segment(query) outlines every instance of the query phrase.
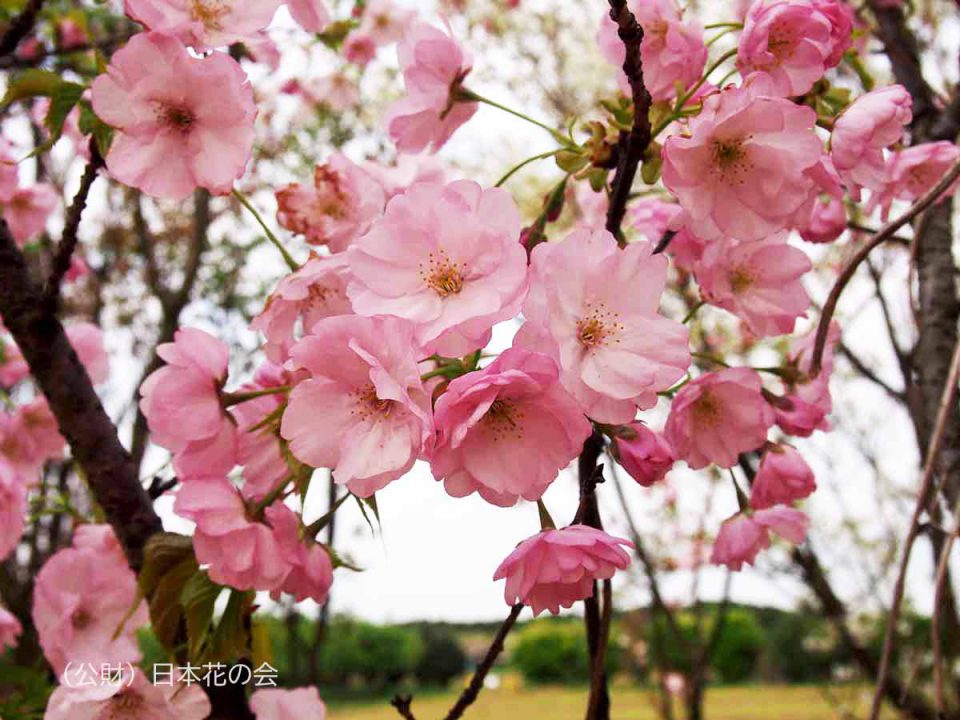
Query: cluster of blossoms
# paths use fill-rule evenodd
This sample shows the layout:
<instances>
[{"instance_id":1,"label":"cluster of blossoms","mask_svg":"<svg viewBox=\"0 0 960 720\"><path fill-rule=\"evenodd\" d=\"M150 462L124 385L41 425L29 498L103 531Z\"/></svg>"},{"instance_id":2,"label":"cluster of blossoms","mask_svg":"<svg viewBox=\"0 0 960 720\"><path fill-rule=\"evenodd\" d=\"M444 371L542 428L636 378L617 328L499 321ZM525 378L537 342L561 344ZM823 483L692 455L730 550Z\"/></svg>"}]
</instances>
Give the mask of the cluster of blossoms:
<instances>
[{"instance_id":1,"label":"cluster of blossoms","mask_svg":"<svg viewBox=\"0 0 960 720\"><path fill-rule=\"evenodd\" d=\"M155 444L168 450L180 485L173 510L196 525L192 550L214 583L325 603L340 559L299 512L314 469L323 468L355 497L367 500L424 461L449 497L476 495L496 507L541 502L545 493L595 433L610 437L610 453L641 487L660 483L680 461L693 469L759 464L748 493L737 487L739 511L722 524L710 559L737 571L771 544L771 532L793 543L803 542L810 521L796 505L817 489L812 471L789 439L827 430L836 328L814 372L813 335L795 337L772 386L757 369L708 360L694 368L689 327L660 311L672 271L694 279L702 302L738 318L751 341L792 335L812 304L802 282L813 266L793 232L809 243L832 243L847 229L847 207L869 191L868 209L886 217L895 201L913 201L931 188L960 154L951 142L897 148L911 114L909 95L899 85L869 91L825 123L807 96L852 47L853 14L841 0L756 0L746 13L735 53L740 82L716 88L707 81L705 31L671 0L628 3L645 31L641 54L652 98L665 114L661 177L669 198L642 197L628 208L628 223L638 237L622 238L604 229L605 199L584 195L583 224L549 243L529 231L509 192L464 180L451 182L430 162L402 160L393 171L336 153L314 168L313 179L277 189L277 222L311 247L309 258L280 280L251 327L262 336L265 359L250 381L230 389L228 345L199 328L183 328L157 351L164 364L142 384L141 407ZM167 2L126 0L126 12L147 29L129 40L92 85L91 107L116 132L105 162L112 178L155 197L182 199L198 188L229 194L251 159L257 113L253 90L242 67L224 48L242 42L256 55L281 0ZM128 570L114 536L103 527L82 527L70 547L54 555L38 576L34 615L46 657L59 673L69 659L140 661L133 632L147 620ZM452 35L384 2L370 2L344 42L344 55L361 66L378 48L395 42L406 93L390 107L384 125L401 153L437 152L485 101L464 86L473 61ZM495 569L508 601L556 613L593 594L594 584L628 567L630 543L584 523L557 528L547 521ZM21 535L27 492L45 461L63 456L64 444L42 399L0 415L0 514L0 558L11 552ZM154 689L138 674L129 685L93 696L59 688L47 717L107 716L114 706L151 708L157 718L207 716L203 695ZM20 241L39 232L43 192L33 187L30 213L21 208L17 178L1 171L0 202ZM252 705L260 720L323 712L318 696L305 691L255 694ZM99 331L81 324L67 331L94 381L107 376ZM317 0L288 0L289 13L306 31L321 32L333 19ZM612 21L605 20L597 37L604 54L619 67L625 52ZM6 342L0 384L23 381L27 367ZM488 357L495 327L515 330L508 348ZM0 643L12 642L19 629L0 611ZM654 409L666 399L670 410L661 430L650 428Z\"/></svg>"}]
</instances>

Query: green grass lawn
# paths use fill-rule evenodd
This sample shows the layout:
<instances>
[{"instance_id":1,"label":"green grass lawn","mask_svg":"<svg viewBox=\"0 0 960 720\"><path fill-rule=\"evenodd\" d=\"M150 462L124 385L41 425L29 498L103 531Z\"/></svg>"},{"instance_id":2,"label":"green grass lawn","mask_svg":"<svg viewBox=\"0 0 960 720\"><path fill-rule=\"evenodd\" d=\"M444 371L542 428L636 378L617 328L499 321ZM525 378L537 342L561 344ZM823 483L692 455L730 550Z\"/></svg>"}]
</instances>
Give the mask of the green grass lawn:
<instances>
[{"instance_id":1,"label":"green grass lawn","mask_svg":"<svg viewBox=\"0 0 960 720\"><path fill-rule=\"evenodd\" d=\"M864 717L869 707L869 691L863 687L833 687L826 691L832 700L828 700L823 688L808 686L744 686L710 689L707 695L706 720L839 720L845 715L835 704L841 702L847 717ZM587 690L581 688L559 687L516 688L505 687L494 690L484 690L475 704L466 714L466 720L577 720L583 716ZM618 686L612 689L612 720L657 720L653 695L649 689ZM345 704L329 703L331 720L346 718L350 720L396 720L400 717L386 701L381 700L374 704ZM415 699L412 708L418 720L441 720L455 700L456 691L444 694L427 694ZM678 707L678 718L684 718Z\"/></svg>"}]
</instances>

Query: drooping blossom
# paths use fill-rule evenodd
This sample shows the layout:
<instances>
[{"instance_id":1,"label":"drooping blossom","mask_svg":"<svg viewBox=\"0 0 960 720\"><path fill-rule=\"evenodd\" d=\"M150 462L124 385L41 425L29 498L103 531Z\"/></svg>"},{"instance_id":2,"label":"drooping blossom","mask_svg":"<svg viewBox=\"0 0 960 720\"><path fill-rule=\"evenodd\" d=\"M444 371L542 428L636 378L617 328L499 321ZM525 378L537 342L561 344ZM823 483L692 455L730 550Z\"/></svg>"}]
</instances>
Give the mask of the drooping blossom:
<instances>
[{"instance_id":1,"label":"drooping blossom","mask_svg":"<svg viewBox=\"0 0 960 720\"><path fill-rule=\"evenodd\" d=\"M55 689L49 700L43 720L205 720L211 712L211 704L201 685L179 682L154 684L148 681L142 670L135 667L131 678L129 669L123 668L119 677L82 678L78 675ZM116 668L117 662L109 662Z\"/></svg>"},{"instance_id":2,"label":"drooping blossom","mask_svg":"<svg viewBox=\"0 0 960 720\"><path fill-rule=\"evenodd\" d=\"M852 42L852 11L838 0L758 0L751 7L746 17L738 46L737 67L744 76L755 71L767 73L773 81L773 92L780 96L795 96L804 94L823 76L826 70L837 65Z\"/></svg>"},{"instance_id":3,"label":"drooping blossom","mask_svg":"<svg viewBox=\"0 0 960 720\"><path fill-rule=\"evenodd\" d=\"M701 78L708 55L708 51L703 38L703 27L695 20L683 20L681 11L674 0L630 0L628 7L644 30L641 52L645 83L654 101L665 101L676 97L678 85L682 91L692 86ZM605 58L617 68L619 85L624 92L629 92L629 86L622 68L625 56L625 47L617 32L617 25L606 15L597 36L597 41Z\"/></svg>"},{"instance_id":4,"label":"drooping blossom","mask_svg":"<svg viewBox=\"0 0 960 720\"><path fill-rule=\"evenodd\" d=\"M105 161L114 179L154 196L182 201L198 186L220 194L229 192L234 181L241 176L252 151L256 110L252 88L239 64L225 53L215 52L202 59L192 56L180 42L169 35L153 32L135 35L125 47L113 54L107 72L98 76L92 85L92 103L97 116L117 130Z\"/></svg>"},{"instance_id":5,"label":"drooping blossom","mask_svg":"<svg viewBox=\"0 0 960 720\"><path fill-rule=\"evenodd\" d=\"M242 496L229 480L220 476L195 477L182 485L177 494L173 509L177 514L196 523L193 543L198 562L209 566L208 573L213 581L239 589L275 590L283 583L291 569L274 525L281 524L294 512L278 501L264 510L265 523L250 519Z\"/></svg>"},{"instance_id":6,"label":"drooping blossom","mask_svg":"<svg viewBox=\"0 0 960 720\"><path fill-rule=\"evenodd\" d=\"M385 197L380 185L361 168L341 153L334 153L327 163L316 167L312 187L299 184L288 185L276 193L278 208L277 218L280 224L293 232L304 235L309 243L315 245L326 245L334 252L341 252L369 229L371 224L383 212Z\"/></svg>"},{"instance_id":7,"label":"drooping blossom","mask_svg":"<svg viewBox=\"0 0 960 720\"><path fill-rule=\"evenodd\" d=\"M25 529L25 519L28 509L26 480L6 458L0 456L0 561L4 560L12 554L17 547ZM4 644L0 637L0 650ZM0 607L0 613L4 612Z\"/></svg>"},{"instance_id":8,"label":"drooping blossom","mask_svg":"<svg viewBox=\"0 0 960 720\"><path fill-rule=\"evenodd\" d=\"M440 158L430 155L414 155L400 154L396 159L395 165L387 166L378 162L370 161L363 163L364 169L380 183L384 190L388 201L395 196L403 193L412 186L419 183L446 184L448 180L446 166Z\"/></svg>"},{"instance_id":9,"label":"drooping blossom","mask_svg":"<svg viewBox=\"0 0 960 720\"><path fill-rule=\"evenodd\" d=\"M22 626L17 617L4 607L0 606L0 652L7 648L12 648L16 646L20 635L22 634Z\"/></svg>"},{"instance_id":10,"label":"drooping blossom","mask_svg":"<svg viewBox=\"0 0 960 720\"><path fill-rule=\"evenodd\" d=\"M500 506L511 506L521 498L532 501L540 498L559 473L578 455L591 431L591 426L575 401L560 384L558 367L550 357L518 348L512 348L505 351L485 369L455 378L436 402L435 419L438 435L429 455L434 478L444 481L446 491L455 498L478 492L487 501Z\"/></svg>"},{"instance_id":11,"label":"drooping blossom","mask_svg":"<svg viewBox=\"0 0 960 720\"><path fill-rule=\"evenodd\" d=\"M325 707L315 686L292 689L268 688L256 690L250 698L250 706L258 720L324 720L326 713Z\"/></svg>"},{"instance_id":12,"label":"drooping blossom","mask_svg":"<svg viewBox=\"0 0 960 720\"><path fill-rule=\"evenodd\" d=\"M631 205L628 212L628 223L646 240L655 246L660 242L664 234L683 212L678 204L664 201L656 197L645 197L638 200Z\"/></svg>"},{"instance_id":13,"label":"drooping blossom","mask_svg":"<svg viewBox=\"0 0 960 720\"><path fill-rule=\"evenodd\" d=\"M808 221L805 227L799 229L801 238L808 242L820 244L834 242L847 228L848 223L846 210L843 200L829 195L817 197Z\"/></svg>"},{"instance_id":14,"label":"drooping blossom","mask_svg":"<svg viewBox=\"0 0 960 720\"><path fill-rule=\"evenodd\" d=\"M364 3L363 12L358 32L367 36L378 46L384 46L398 41L406 35L416 16L416 11L392 0L371 0Z\"/></svg>"},{"instance_id":15,"label":"drooping blossom","mask_svg":"<svg viewBox=\"0 0 960 720\"><path fill-rule=\"evenodd\" d=\"M950 140L915 145L895 152L887 159L886 184L870 201L870 207L878 205L882 211L882 218L886 220L894 200L913 202L935 187L960 158L960 149ZM940 197L937 202L941 202L955 193L960 181L952 184Z\"/></svg>"},{"instance_id":16,"label":"drooping blossom","mask_svg":"<svg viewBox=\"0 0 960 720\"><path fill-rule=\"evenodd\" d=\"M313 333L302 340L293 349L291 355L293 365L310 373L310 378L300 382L292 392L281 425L281 435L287 440L293 455L310 466L332 468L336 483L347 486L357 496L368 497L405 473L411 468L433 430L429 399L420 378L412 325L396 318L380 317L339 316L322 320L314 326Z\"/></svg>"},{"instance_id":17,"label":"drooping blossom","mask_svg":"<svg viewBox=\"0 0 960 720\"><path fill-rule=\"evenodd\" d=\"M576 602L592 595L594 581L612 578L616 571L626 569L630 561L628 553L621 546L634 547L629 541L611 536L604 532L584 525L574 525L560 529L545 530L522 542L501 564L495 572L494 580L506 579L504 597L508 606L520 602L531 607L535 616L546 610L557 615L561 607L570 608Z\"/></svg>"},{"instance_id":18,"label":"drooping blossom","mask_svg":"<svg viewBox=\"0 0 960 720\"><path fill-rule=\"evenodd\" d=\"M652 246L640 240L621 250L609 232L579 229L559 243L542 243L533 250L531 289L523 308L526 321L514 343L552 356L560 365L562 382L590 418L604 423L628 423L634 419L637 407L646 409L656 404L656 393L679 381L689 364L688 328L657 313L665 283L668 263L664 256L651 254Z\"/></svg>"},{"instance_id":19,"label":"drooping blossom","mask_svg":"<svg viewBox=\"0 0 960 720\"><path fill-rule=\"evenodd\" d=\"M184 44L201 51L227 46L253 38L270 24L282 0L124 0L126 14L151 30L176 37ZM301 4L306 5L308 0L302 0Z\"/></svg>"},{"instance_id":20,"label":"drooping blossom","mask_svg":"<svg viewBox=\"0 0 960 720\"><path fill-rule=\"evenodd\" d=\"M526 289L527 256L519 241L521 220L510 194L500 189L484 190L473 181L458 181L448 185L418 184L391 200L385 212L368 233L349 248L348 256L353 277L347 290L355 312L364 315L393 315L415 322L417 340L430 352L448 356L464 355L488 343L492 325L517 315Z\"/></svg>"},{"instance_id":21,"label":"drooping blossom","mask_svg":"<svg viewBox=\"0 0 960 720\"><path fill-rule=\"evenodd\" d=\"M740 571L744 563L753 564L759 552L770 547L770 533L773 532L793 544L799 544L805 539L809 525L809 518L801 511L788 507L779 506L771 508L759 510L751 514L739 513L725 520L715 541L710 560L711 563L724 565L734 571Z\"/></svg>"},{"instance_id":22,"label":"drooping blossom","mask_svg":"<svg viewBox=\"0 0 960 720\"><path fill-rule=\"evenodd\" d=\"M834 124L831 136L830 152L834 167L848 186L855 198L859 200L859 188L867 188L878 192L885 186L887 171L884 150L898 142L902 136L904 126L912 121L912 98L902 85L892 85L873 90L859 97L839 115Z\"/></svg>"},{"instance_id":23,"label":"drooping blossom","mask_svg":"<svg viewBox=\"0 0 960 720\"><path fill-rule=\"evenodd\" d=\"M469 120L477 110L477 102L461 102L456 96L459 86L472 68L472 57L453 38L437 28L425 23L418 23L408 30L398 46L398 55L406 86L406 95L393 103L387 111L386 121L390 135L400 152L417 153L429 148L434 152L440 149L458 128Z\"/></svg>"},{"instance_id":24,"label":"drooping blossom","mask_svg":"<svg viewBox=\"0 0 960 720\"><path fill-rule=\"evenodd\" d=\"M751 489L750 506L755 509L769 508L779 504L787 505L807 497L816 490L816 483L813 472L800 453L790 445L770 445L765 449Z\"/></svg>"},{"instance_id":25,"label":"drooping blossom","mask_svg":"<svg viewBox=\"0 0 960 720\"><path fill-rule=\"evenodd\" d=\"M843 204L844 196L844 187L829 155L823 154L819 161L804 171L804 176L807 181L807 198L796 210L788 225L799 232L803 238L809 242L830 242L846 228L846 211ZM838 216L842 216L843 228L836 229ZM830 237L835 230L836 236Z\"/></svg>"},{"instance_id":26,"label":"drooping blossom","mask_svg":"<svg viewBox=\"0 0 960 720\"><path fill-rule=\"evenodd\" d=\"M792 333L797 318L802 317L811 301L802 284L802 278L813 266L804 252L788 244L784 233L761 241L736 243L724 240L709 244L697 266L695 273L704 298L711 304L725 309L741 318L758 338Z\"/></svg>"},{"instance_id":27,"label":"drooping blossom","mask_svg":"<svg viewBox=\"0 0 960 720\"><path fill-rule=\"evenodd\" d=\"M330 11L326 4L325 0L285 0L292 18L305 30L314 33L322 33L332 21Z\"/></svg>"},{"instance_id":28,"label":"drooping blossom","mask_svg":"<svg viewBox=\"0 0 960 720\"><path fill-rule=\"evenodd\" d=\"M77 322L67 326L65 332L92 382L96 385L103 384L108 380L110 373L110 360L105 348L104 333L99 327L89 322Z\"/></svg>"},{"instance_id":29,"label":"drooping blossom","mask_svg":"<svg viewBox=\"0 0 960 720\"><path fill-rule=\"evenodd\" d=\"M300 524L295 514L291 512L273 513L270 518L276 538L290 569L282 584L272 591L272 597L278 601L282 592L291 595L296 603L309 598L321 605L326 602L333 580L333 565L330 555L324 546L305 538L300 539Z\"/></svg>"},{"instance_id":30,"label":"drooping blossom","mask_svg":"<svg viewBox=\"0 0 960 720\"><path fill-rule=\"evenodd\" d=\"M109 526L81 526L75 533L73 546L59 551L50 557L37 574L34 590L32 616L45 657L58 675L63 673L68 663L94 665L136 663L141 657L135 631L148 622L146 603L140 602L133 611L137 597L137 580Z\"/></svg>"},{"instance_id":31,"label":"drooping blossom","mask_svg":"<svg viewBox=\"0 0 960 720\"><path fill-rule=\"evenodd\" d=\"M226 380L229 350L226 344L201 330L193 328L181 328L176 332L174 342L161 344L157 349L157 355L167 363L148 377L140 387L141 409L150 427L152 441L174 453L174 465L182 479L194 474L227 473L236 463L236 426L222 406L220 392Z\"/></svg>"},{"instance_id":32,"label":"drooping blossom","mask_svg":"<svg viewBox=\"0 0 960 720\"><path fill-rule=\"evenodd\" d=\"M799 437L807 437L817 430L830 430L828 416L832 409L832 401L829 384L833 368L835 348L840 336L840 327L835 323L830 323L819 375L810 378L816 328L807 334L794 339L788 358L787 365L799 379L788 384L788 393L784 396L770 399L776 414L776 423L784 432Z\"/></svg>"},{"instance_id":33,"label":"drooping blossom","mask_svg":"<svg viewBox=\"0 0 960 720\"><path fill-rule=\"evenodd\" d=\"M674 398L664 432L679 458L684 459L691 468L700 469L712 463L725 468L733 467L737 463L739 453L752 450L764 444L768 430L774 421L774 412L762 395L762 384L759 374L750 368L737 367L701 375L680 390Z\"/></svg>"},{"instance_id":34,"label":"drooping blossom","mask_svg":"<svg viewBox=\"0 0 960 720\"><path fill-rule=\"evenodd\" d=\"M663 435L652 430L643 423L636 422L629 425L630 436L619 436L614 439L613 446L616 459L632 478L645 487L649 487L663 479L676 462L674 451Z\"/></svg>"},{"instance_id":35,"label":"drooping blossom","mask_svg":"<svg viewBox=\"0 0 960 720\"><path fill-rule=\"evenodd\" d=\"M813 129L817 115L811 108L797 105L787 99L767 96L769 84L762 78L755 78L742 86L728 88L704 98L702 112L689 120L689 136L671 135L664 144L663 182L676 195L689 218L689 229L704 240L712 240L723 237L746 241L762 239L787 227L790 218L809 197L809 181L803 173L820 159L823 148Z\"/></svg>"},{"instance_id":36,"label":"drooping blossom","mask_svg":"<svg viewBox=\"0 0 960 720\"><path fill-rule=\"evenodd\" d=\"M683 225L676 233L670 242L667 252L673 259L676 266L685 271L692 273L709 243L691 232L687 226Z\"/></svg>"},{"instance_id":37,"label":"drooping blossom","mask_svg":"<svg viewBox=\"0 0 960 720\"><path fill-rule=\"evenodd\" d=\"M59 202L59 198L53 187L45 183L41 183L31 186L17 189L7 198L2 201L3 216L18 246L22 247L44 231L48 219Z\"/></svg>"}]
</instances>

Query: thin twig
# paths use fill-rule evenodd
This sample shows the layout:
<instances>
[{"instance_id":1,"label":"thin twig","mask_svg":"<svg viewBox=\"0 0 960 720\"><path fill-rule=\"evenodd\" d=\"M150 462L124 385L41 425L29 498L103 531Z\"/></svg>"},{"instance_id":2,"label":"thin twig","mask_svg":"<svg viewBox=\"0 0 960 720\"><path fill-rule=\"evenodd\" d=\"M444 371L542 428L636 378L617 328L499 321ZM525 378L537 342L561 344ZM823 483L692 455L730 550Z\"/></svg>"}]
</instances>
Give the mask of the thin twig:
<instances>
[{"instance_id":1,"label":"thin twig","mask_svg":"<svg viewBox=\"0 0 960 720\"><path fill-rule=\"evenodd\" d=\"M936 463L943 441L948 417L953 405L960 373L960 340L954 350L947 382L944 387L934 429L926 455L922 478L908 533L905 540L891 607L889 610L881 658L870 716L870 720L878 720L892 653L895 633L903 597L906 575L912 548L919 533L920 518L928 503ZM960 163L957 168L960 175Z\"/></svg>"},{"instance_id":2,"label":"thin twig","mask_svg":"<svg viewBox=\"0 0 960 720\"><path fill-rule=\"evenodd\" d=\"M445 717L445 720L457 720L476 699L482 687L486 677L503 649L505 640L514 625L524 607L521 602L512 607L510 613L504 621L487 651L486 655L478 666L468 686Z\"/></svg>"},{"instance_id":3,"label":"thin twig","mask_svg":"<svg viewBox=\"0 0 960 720\"><path fill-rule=\"evenodd\" d=\"M405 720L416 720L416 719L412 712L411 707L412 701L413 699L411 695L403 695L397 694L392 699L390 703Z\"/></svg>"},{"instance_id":4,"label":"thin twig","mask_svg":"<svg viewBox=\"0 0 960 720\"><path fill-rule=\"evenodd\" d=\"M597 641L597 649L591 660L591 683L586 718L590 720L595 717L606 685L606 657L612 614L612 585L610 579L605 579L602 583L603 593L603 602L601 620Z\"/></svg>"},{"instance_id":5,"label":"thin twig","mask_svg":"<svg viewBox=\"0 0 960 720\"><path fill-rule=\"evenodd\" d=\"M86 207L89 194L102 163L101 158L91 142L92 157L85 169L78 190L67 213L63 233L51 266L51 270L45 286L43 298L44 306L52 312L55 312L60 298L61 288L63 280L69 270L78 242L79 227L83 212Z\"/></svg>"},{"instance_id":6,"label":"thin twig","mask_svg":"<svg viewBox=\"0 0 960 720\"><path fill-rule=\"evenodd\" d=\"M0 58L14 52L20 43L32 30L36 22L37 17L43 5L44 0L29 0L25 8L11 23L0 41Z\"/></svg>"},{"instance_id":7,"label":"thin twig","mask_svg":"<svg viewBox=\"0 0 960 720\"><path fill-rule=\"evenodd\" d=\"M863 244L843 267L824 305L816 336L810 374L815 377L820 371L829 327L841 294L859 266L867 257L874 248L890 238L903 226L910 222L939 199L960 176L960 161L958 161L938 183L920 198L901 216L885 225L869 240Z\"/></svg>"}]
</instances>

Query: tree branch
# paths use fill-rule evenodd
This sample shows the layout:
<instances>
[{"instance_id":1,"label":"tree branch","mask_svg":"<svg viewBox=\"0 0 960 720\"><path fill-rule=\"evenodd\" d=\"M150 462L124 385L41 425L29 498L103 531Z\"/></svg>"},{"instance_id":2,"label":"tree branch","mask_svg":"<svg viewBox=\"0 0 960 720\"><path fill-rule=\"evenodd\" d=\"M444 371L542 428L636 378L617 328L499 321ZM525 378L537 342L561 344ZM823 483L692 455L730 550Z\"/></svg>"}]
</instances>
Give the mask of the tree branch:
<instances>
[{"instance_id":1,"label":"tree branch","mask_svg":"<svg viewBox=\"0 0 960 720\"><path fill-rule=\"evenodd\" d=\"M0 57L8 55L14 52L20 43L32 30L36 22L37 17L43 5L44 0L29 0L23 11L13 20L0 41Z\"/></svg>"}]
</instances>

